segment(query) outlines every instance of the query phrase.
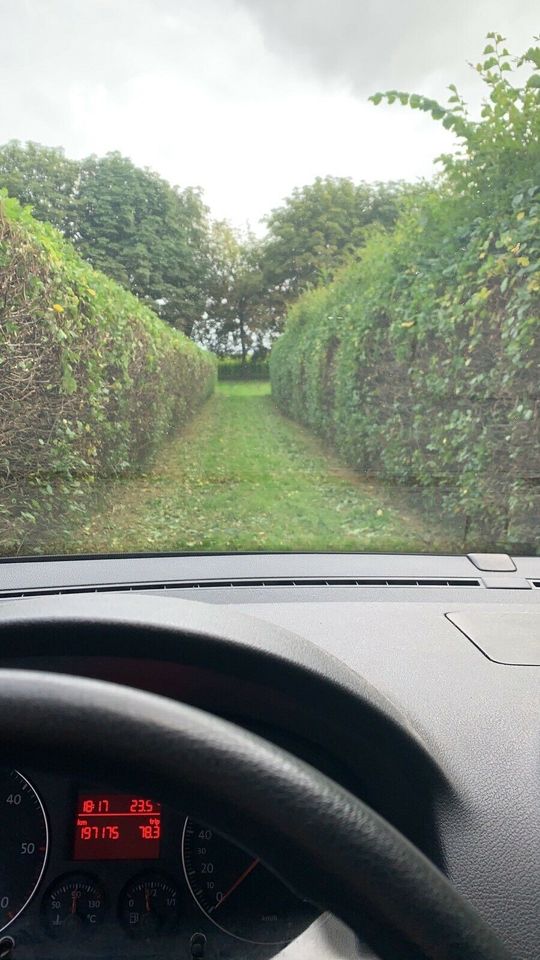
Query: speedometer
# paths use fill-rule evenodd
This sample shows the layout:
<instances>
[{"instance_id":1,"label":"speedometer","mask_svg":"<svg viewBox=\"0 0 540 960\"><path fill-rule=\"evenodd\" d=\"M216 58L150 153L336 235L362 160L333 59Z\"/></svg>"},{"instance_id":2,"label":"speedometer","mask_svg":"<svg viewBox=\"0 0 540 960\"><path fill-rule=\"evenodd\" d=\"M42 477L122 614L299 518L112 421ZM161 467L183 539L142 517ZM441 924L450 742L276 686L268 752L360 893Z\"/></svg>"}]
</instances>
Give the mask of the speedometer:
<instances>
[{"instance_id":1,"label":"speedometer","mask_svg":"<svg viewBox=\"0 0 540 960\"><path fill-rule=\"evenodd\" d=\"M16 770L0 770L0 932L4 929L21 913L32 898L38 886L45 867L48 848L48 830L44 807L35 789L25 777Z\"/></svg>"},{"instance_id":2,"label":"speedometer","mask_svg":"<svg viewBox=\"0 0 540 960\"><path fill-rule=\"evenodd\" d=\"M315 920L318 914L312 905L299 899L271 873L263 865L260 861L207 827L187 818L183 835L183 861L185 876L193 897L204 914L225 933L240 940L260 944L284 944L295 938Z\"/></svg>"}]
</instances>

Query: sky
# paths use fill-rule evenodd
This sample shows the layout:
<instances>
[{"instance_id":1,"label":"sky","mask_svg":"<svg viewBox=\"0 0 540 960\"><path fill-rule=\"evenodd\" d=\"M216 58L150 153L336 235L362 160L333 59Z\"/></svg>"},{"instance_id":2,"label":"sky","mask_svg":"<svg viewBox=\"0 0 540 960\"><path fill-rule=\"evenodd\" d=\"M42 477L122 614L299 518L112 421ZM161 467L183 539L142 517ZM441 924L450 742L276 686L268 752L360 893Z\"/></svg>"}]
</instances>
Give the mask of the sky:
<instances>
[{"instance_id":1,"label":"sky","mask_svg":"<svg viewBox=\"0 0 540 960\"><path fill-rule=\"evenodd\" d=\"M478 62L487 32L493 29L508 37L511 50L521 54L540 32L539 0L263 0L0 0L0 22L4 36L0 61L0 144L14 138L63 147L70 158L119 150L139 165L151 167L175 185L201 187L213 215L261 231L260 219L293 191L320 175L347 176L357 180L414 179L433 175L435 156L452 148L452 136L430 118L398 107L374 106L367 99L373 92L397 87L445 100L449 83L456 82L475 110L482 90L470 62Z\"/></svg>"}]
</instances>

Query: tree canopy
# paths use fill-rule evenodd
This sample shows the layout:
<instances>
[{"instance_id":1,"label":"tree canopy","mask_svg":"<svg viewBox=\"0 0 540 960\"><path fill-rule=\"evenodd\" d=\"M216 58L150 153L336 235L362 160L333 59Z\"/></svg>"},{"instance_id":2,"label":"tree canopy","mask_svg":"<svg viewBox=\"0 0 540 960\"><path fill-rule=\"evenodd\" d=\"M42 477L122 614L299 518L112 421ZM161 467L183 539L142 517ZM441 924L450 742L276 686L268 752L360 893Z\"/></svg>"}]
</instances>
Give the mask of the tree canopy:
<instances>
[{"instance_id":1,"label":"tree canopy","mask_svg":"<svg viewBox=\"0 0 540 960\"><path fill-rule=\"evenodd\" d=\"M401 184L356 184L349 178L318 178L311 184L294 190L281 207L274 209L266 219L268 238L264 248L263 269L267 284L279 287L289 300L293 300L306 289L331 280L337 269L354 256L364 243L366 228L374 221L390 227L396 219L398 198L402 189Z\"/></svg>"},{"instance_id":2,"label":"tree canopy","mask_svg":"<svg viewBox=\"0 0 540 960\"><path fill-rule=\"evenodd\" d=\"M211 270L206 313L194 329L195 337L219 355L240 354L244 360L247 354L264 355L281 331L288 307L305 289L328 281L347 260L356 257L365 240L367 227L375 223L389 227L396 219L398 206L404 187L399 184L356 184L350 179L326 177L296 191L266 219L267 235L260 240L251 233L243 237L226 223L215 223L212 228L211 251Z\"/></svg>"},{"instance_id":3,"label":"tree canopy","mask_svg":"<svg viewBox=\"0 0 540 960\"><path fill-rule=\"evenodd\" d=\"M102 158L90 157L82 163L78 195L78 244L82 255L98 268L151 304L159 315L189 335L204 309L209 267L208 236L209 232L208 213L199 193L191 188L181 191L172 187L154 172L136 167L131 161L117 153L111 153Z\"/></svg>"},{"instance_id":4,"label":"tree canopy","mask_svg":"<svg viewBox=\"0 0 540 960\"><path fill-rule=\"evenodd\" d=\"M275 318L277 302L272 290L266 288L261 263L263 245L253 234L242 235L225 222L217 222L213 224L211 240L211 260L212 266L206 311L204 316L194 330L195 338L220 356L239 354L244 362L248 355L264 355L269 348L276 326Z\"/></svg>"},{"instance_id":5,"label":"tree canopy","mask_svg":"<svg viewBox=\"0 0 540 960\"><path fill-rule=\"evenodd\" d=\"M72 240L76 228L75 221L75 200L80 172L80 163L66 158L63 149L59 147L48 147L32 142L24 144L17 141L11 141L0 147L0 187L6 188L9 195L19 200L22 205L31 205L33 214L37 220L49 222L60 230Z\"/></svg>"},{"instance_id":6,"label":"tree canopy","mask_svg":"<svg viewBox=\"0 0 540 960\"><path fill-rule=\"evenodd\" d=\"M190 335L194 324L204 311L209 271L209 213L198 190L191 188L183 190L173 187L152 170L139 168L119 153L110 153L103 157L92 156L81 161L68 160L62 150L29 143L25 145L12 141L0 149L0 186L7 188L8 194L31 206L35 217L51 223L62 231L75 245L84 258L149 304L161 317Z\"/></svg>"},{"instance_id":7,"label":"tree canopy","mask_svg":"<svg viewBox=\"0 0 540 960\"><path fill-rule=\"evenodd\" d=\"M312 184L299 188L266 218L266 236L243 235L224 222L212 222L199 189L173 187L155 172L138 167L118 151L77 161L66 158L62 149L12 141L0 148L0 185L23 204L31 205L34 216L59 228L86 260L136 295L170 323L220 355L264 354L281 330L287 307L306 289L328 281L345 262L358 256L369 226L375 222L389 227L395 222L403 185L355 183L348 178L317 178Z\"/></svg>"}]
</instances>

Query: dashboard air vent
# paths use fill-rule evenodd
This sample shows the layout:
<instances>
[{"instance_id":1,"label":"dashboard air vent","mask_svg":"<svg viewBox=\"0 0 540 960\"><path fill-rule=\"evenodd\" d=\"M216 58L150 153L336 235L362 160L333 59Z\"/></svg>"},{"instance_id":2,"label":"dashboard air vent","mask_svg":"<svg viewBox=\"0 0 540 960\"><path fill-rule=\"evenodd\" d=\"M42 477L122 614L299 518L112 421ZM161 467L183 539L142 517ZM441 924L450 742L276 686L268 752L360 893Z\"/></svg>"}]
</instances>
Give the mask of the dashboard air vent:
<instances>
[{"instance_id":1,"label":"dashboard air vent","mask_svg":"<svg viewBox=\"0 0 540 960\"><path fill-rule=\"evenodd\" d=\"M126 584L81 586L15 591L0 591L0 599L12 599L25 597L90 593L158 591L221 588L314 587L462 587L480 587L481 583L478 579L402 578L312 578L278 579L266 578L259 580L240 579L232 580L209 580L197 582L187 581L147 582Z\"/></svg>"}]
</instances>

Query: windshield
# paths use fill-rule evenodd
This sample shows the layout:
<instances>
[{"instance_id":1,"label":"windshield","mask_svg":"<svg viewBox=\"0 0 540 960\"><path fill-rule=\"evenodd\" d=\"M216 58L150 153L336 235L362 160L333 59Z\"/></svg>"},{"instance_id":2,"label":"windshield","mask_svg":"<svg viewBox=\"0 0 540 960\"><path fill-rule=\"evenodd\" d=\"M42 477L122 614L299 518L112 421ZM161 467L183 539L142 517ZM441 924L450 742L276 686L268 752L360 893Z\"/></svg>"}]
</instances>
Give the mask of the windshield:
<instances>
[{"instance_id":1,"label":"windshield","mask_svg":"<svg viewBox=\"0 0 540 960\"><path fill-rule=\"evenodd\" d=\"M537 0L436 3L421 0L362 3L354 0L110 0L0 0L4 40L0 65L0 548L1 556L260 551L457 552L491 550L534 555L540 551L540 24Z\"/></svg>"}]
</instances>

